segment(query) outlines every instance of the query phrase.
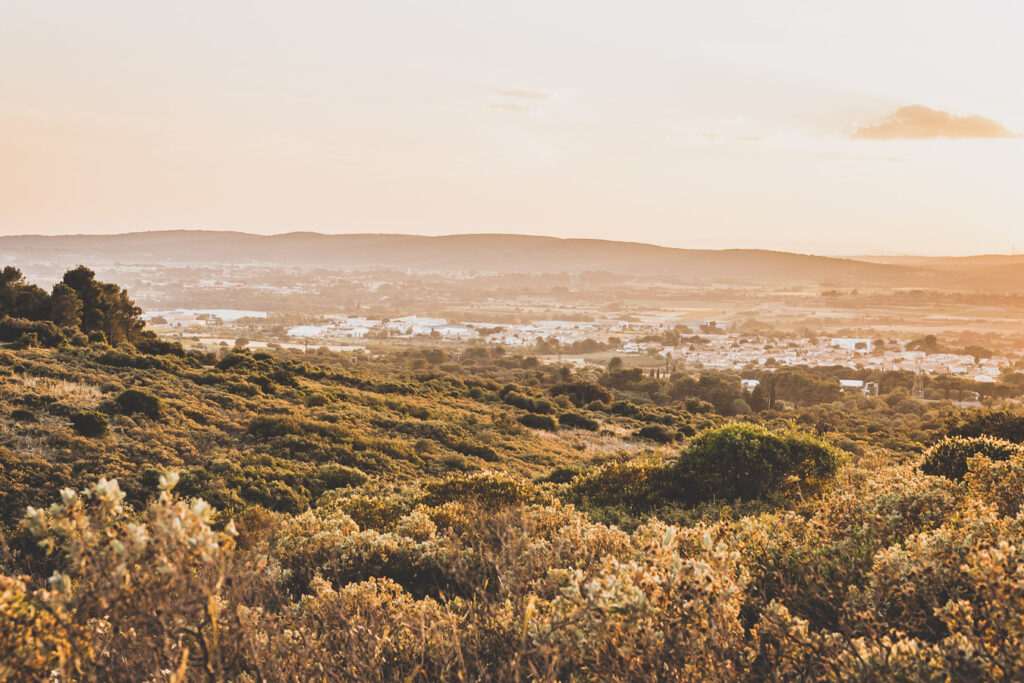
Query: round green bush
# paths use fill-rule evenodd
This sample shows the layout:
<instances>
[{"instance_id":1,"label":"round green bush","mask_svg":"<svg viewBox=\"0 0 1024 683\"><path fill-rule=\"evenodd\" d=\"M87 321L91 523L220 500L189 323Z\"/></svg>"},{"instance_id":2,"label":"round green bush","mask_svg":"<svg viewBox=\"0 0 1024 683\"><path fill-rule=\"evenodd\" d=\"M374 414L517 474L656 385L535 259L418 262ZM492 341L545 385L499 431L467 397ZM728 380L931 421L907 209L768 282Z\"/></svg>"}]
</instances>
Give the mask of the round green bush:
<instances>
[{"instance_id":1,"label":"round green bush","mask_svg":"<svg viewBox=\"0 0 1024 683\"><path fill-rule=\"evenodd\" d=\"M558 426L554 419L548 415L540 415L533 413L527 413L519 418L518 421L525 426L530 428L539 429L550 431L556 431Z\"/></svg>"},{"instance_id":2,"label":"round green bush","mask_svg":"<svg viewBox=\"0 0 1024 683\"><path fill-rule=\"evenodd\" d=\"M162 406L158 397L150 393L134 389L128 389L121 393L115 400L118 411L125 415L141 414L154 419L159 418L163 412Z\"/></svg>"},{"instance_id":3,"label":"round green bush","mask_svg":"<svg viewBox=\"0 0 1024 683\"><path fill-rule=\"evenodd\" d=\"M558 420L561 425L568 428L581 429L591 431L597 431L599 427L599 422L577 413L570 413L566 412L558 416Z\"/></svg>"},{"instance_id":4,"label":"round green bush","mask_svg":"<svg viewBox=\"0 0 1024 683\"><path fill-rule=\"evenodd\" d=\"M797 493L805 495L818 492L835 473L841 461L840 453L832 446L809 435L794 432L778 434L757 426L746 424L732 424L696 435L678 459L675 469L683 498L692 503L714 500L751 500Z\"/></svg>"},{"instance_id":5,"label":"round green bush","mask_svg":"<svg viewBox=\"0 0 1024 683\"><path fill-rule=\"evenodd\" d=\"M108 420L104 414L94 411L79 411L70 415L70 420L76 433L87 438L99 438L105 436L108 431Z\"/></svg>"},{"instance_id":6,"label":"round green bush","mask_svg":"<svg viewBox=\"0 0 1024 683\"><path fill-rule=\"evenodd\" d=\"M676 432L660 424L650 424L641 428L636 432L636 436L640 438L655 441L659 443L670 443L676 440L678 436Z\"/></svg>"}]
</instances>

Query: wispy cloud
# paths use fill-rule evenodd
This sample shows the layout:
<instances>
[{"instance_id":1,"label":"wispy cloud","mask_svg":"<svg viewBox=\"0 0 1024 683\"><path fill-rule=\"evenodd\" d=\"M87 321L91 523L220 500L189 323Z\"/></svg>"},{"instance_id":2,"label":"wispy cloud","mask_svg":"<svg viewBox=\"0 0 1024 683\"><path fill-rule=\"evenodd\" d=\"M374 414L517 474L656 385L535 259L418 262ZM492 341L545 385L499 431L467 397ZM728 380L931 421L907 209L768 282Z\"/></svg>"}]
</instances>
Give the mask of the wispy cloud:
<instances>
[{"instance_id":1,"label":"wispy cloud","mask_svg":"<svg viewBox=\"0 0 1024 683\"><path fill-rule=\"evenodd\" d=\"M959 116L945 111L933 109L922 105L912 105L899 108L877 123L862 126L852 134L851 138L869 140L922 139L1020 138L1020 134L1012 132L996 121L979 115Z\"/></svg>"},{"instance_id":2,"label":"wispy cloud","mask_svg":"<svg viewBox=\"0 0 1024 683\"><path fill-rule=\"evenodd\" d=\"M540 91L536 91L519 88L512 88L500 92L499 94L506 97L533 100L550 100L551 98L549 94Z\"/></svg>"}]
</instances>

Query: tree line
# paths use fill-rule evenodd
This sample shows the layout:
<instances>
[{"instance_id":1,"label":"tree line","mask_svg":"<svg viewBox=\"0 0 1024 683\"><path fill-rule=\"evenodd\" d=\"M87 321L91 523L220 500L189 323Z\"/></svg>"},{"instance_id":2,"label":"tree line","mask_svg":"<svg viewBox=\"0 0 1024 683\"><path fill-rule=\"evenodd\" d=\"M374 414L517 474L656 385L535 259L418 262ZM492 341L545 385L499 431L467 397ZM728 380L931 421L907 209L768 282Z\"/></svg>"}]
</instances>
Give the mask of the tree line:
<instances>
[{"instance_id":1,"label":"tree line","mask_svg":"<svg viewBox=\"0 0 1024 683\"><path fill-rule=\"evenodd\" d=\"M53 286L50 292L26 280L22 272L16 267L6 266L0 274L0 318L20 319L35 322L49 322L61 329L76 329L92 340L101 339L115 345L121 342L132 343L140 339L144 324L140 317L141 310L121 287L115 284L98 281L94 271L82 265L66 272L61 281Z\"/></svg>"}]
</instances>

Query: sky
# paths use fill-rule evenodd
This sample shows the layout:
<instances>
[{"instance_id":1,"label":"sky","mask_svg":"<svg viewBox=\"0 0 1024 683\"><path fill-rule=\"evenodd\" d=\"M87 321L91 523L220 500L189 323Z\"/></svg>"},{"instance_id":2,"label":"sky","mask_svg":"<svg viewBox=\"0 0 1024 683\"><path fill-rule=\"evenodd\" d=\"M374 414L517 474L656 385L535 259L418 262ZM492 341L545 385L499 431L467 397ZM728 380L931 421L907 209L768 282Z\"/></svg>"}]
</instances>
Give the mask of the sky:
<instances>
[{"instance_id":1,"label":"sky","mask_svg":"<svg viewBox=\"0 0 1024 683\"><path fill-rule=\"evenodd\" d=\"M1024 2L1007 1L897 0L715 0L515 0L363 0L177 0L171 3L142 0L0 0L0 234L103 233L186 228L261 232L516 233L638 241L678 247L775 249L827 254L904 253L956 255L1024 251Z\"/></svg>"}]
</instances>

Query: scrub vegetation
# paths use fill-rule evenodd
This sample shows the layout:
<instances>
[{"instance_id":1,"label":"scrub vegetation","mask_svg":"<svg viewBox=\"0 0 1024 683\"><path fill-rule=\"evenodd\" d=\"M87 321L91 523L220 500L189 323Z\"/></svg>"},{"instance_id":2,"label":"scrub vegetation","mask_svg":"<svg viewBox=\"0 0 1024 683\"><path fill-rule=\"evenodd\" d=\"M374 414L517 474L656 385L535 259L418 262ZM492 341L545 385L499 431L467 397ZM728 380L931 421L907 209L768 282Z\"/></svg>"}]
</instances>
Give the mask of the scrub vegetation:
<instances>
[{"instance_id":1,"label":"scrub vegetation","mask_svg":"<svg viewBox=\"0 0 1024 683\"><path fill-rule=\"evenodd\" d=\"M910 399L904 373L883 373L878 398L825 390L821 368L780 369L776 386L789 403L784 411L756 404L729 372L648 376L636 369L577 369L488 346L407 350L373 356L312 350L190 352L147 333L128 294L79 270L47 294L5 269L0 370L0 680L294 681L299 680L1015 680L1024 677L1024 415L1011 404L964 411L947 401Z\"/></svg>"}]
</instances>

